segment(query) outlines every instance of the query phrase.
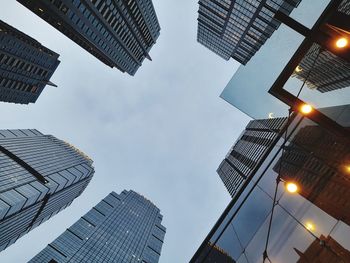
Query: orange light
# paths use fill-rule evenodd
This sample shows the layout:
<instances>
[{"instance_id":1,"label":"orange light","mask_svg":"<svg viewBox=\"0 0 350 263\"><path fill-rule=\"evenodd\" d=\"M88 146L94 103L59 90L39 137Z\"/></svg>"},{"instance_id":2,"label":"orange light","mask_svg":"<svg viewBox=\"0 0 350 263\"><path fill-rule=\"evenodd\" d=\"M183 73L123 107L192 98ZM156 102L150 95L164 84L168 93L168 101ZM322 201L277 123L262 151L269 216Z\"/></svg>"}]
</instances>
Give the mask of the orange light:
<instances>
[{"instance_id":1,"label":"orange light","mask_svg":"<svg viewBox=\"0 0 350 263\"><path fill-rule=\"evenodd\" d=\"M315 230L315 225L311 222L306 222L305 226L307 230L311 231Z\"/></svg>"},{"instance_id":2,"label":"orange light","mask_svg":"<svg viewBox=\"0 0 350 263\"><path fill-rule=\"evenodd\" d=\"M303 104L300 108L300 110L303 114L307 114L311 113L313 109L311 105L307 104Z\"/></svg>"},{"instance_id":3,"label":"orange light","mask_svg":"<svg viewBox=\"0 0 350 263\"><path fill-rule=\"evenodd\" d=\"M287 183L286 184L286 188L288 192L293 193L297 192L298 188L298 187L295 183L289 182Z\"/></svg>"},{"instance_id":4,"label":"orange light","mask_svg":"<svg viewBox=\"0 0 350 263\"><path fill-rule=\"evenodd\" d=\"M347 46L348 44L348 40L346 38L342 37L343 38L339 38L336 42L336 47L339 48L343 48Z\"/></svg>"},{"instance_id":5,"label":"orange light","mask_svg":"<svg viewBox=\"0 0 350 263\"><path fill-rule=\"evenodd\" d=\"M346 165L345 167L345 171L350 174L350 165Z\"/></svg>"}]
</instances>

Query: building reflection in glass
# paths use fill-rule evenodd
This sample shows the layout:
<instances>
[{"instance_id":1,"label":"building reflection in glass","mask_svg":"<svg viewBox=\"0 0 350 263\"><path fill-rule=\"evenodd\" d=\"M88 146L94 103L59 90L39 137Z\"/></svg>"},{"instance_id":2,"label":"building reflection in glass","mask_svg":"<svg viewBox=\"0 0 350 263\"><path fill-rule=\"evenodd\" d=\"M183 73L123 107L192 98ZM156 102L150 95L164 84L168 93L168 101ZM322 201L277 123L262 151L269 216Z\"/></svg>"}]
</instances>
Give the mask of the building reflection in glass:
<instances>
[{"instance_id":1,"label":"building reflection in glass","mask_svg":"<svg viewBox=\"0 0 350 263\"><path fill-rule=\"evenodd\" d=\"M350 177L346 168L350 161L350 145L344 140L331 134L324 129L318 126L306 126L300 129L289 145L285 147L285 152L283 156L277 163L273 169L277 172L279 171L282 180L287 182L292 181L298 185L298 193L312 203L336 219L342 221L350 226Z\"/></svg>"},{"instance_id":2,"label":"building reflection in glass","mask_svg":"<svg viewBox=\"0 0 350 263\"><path fill-rule=\"evenodd\" d=\"M308 247L306 251L302 252L295 248L296 253L301 257L296 263L310 263L314 262L321 263L350 263L350 251L341 246L336 240L329 236L328 237L320 236L320 240L316 240Z\"/></svg>"}]
</instances>

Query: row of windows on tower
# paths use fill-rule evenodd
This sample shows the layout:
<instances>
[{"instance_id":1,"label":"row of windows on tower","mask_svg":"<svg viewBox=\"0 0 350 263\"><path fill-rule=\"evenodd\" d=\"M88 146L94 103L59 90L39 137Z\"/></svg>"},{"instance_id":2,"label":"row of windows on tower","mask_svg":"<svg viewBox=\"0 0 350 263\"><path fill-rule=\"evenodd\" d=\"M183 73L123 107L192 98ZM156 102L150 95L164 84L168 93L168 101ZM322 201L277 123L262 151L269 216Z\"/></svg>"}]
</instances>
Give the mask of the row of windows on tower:
<instances>
[{"instance_id":1,"label":"row of windows on tower","mask_svg":"<svg viewBox=\"0 0 350 263\"><path fill-rule=\"evenodd\" d=\"M129 9L130 8L132 15L133 13L134 18L142 32L147 42L148 47L149 46L152 45L152 38L147 26L144 20L143 19L141 12L137 4L136 5L136 1L133 1L129 0L128 5Z\"/></svg>"},{"instance_id":2,"label":"row of windows on tower","mask_svg":"<svg viewBox=\"0 0 350 263\"><path fill-rule=\"evenodd\" d=\"M29 73L34 74L41 77L47 77L48 73L48 71L43 69L38 66L33 65L27 62L14 57L3 54L0 53L0 64L9 66L13 68L19 69L25 71Z\"/></svg>"},{"instance_id":3,"label":"row of windows on tower","mask_svg":"<svg viewBox=\"0 0 350 263\"><path fill-rule=\"evenodd\" d=\"M107 31L103 25L95 15L88 10L80 1L74 1L73 2L75 7L79 10L79 12L71 10L60 1L52 1L57 8L62 12L82 30L82 33L86 34L86 36L94 41L97 45L103 49L115 60L125 69L129 70L137 65L136 64L131 56L122 48L118 42L113 39L111 34ZM81 12L88 19L90 23L86 24L87 23L78 17L77 13ZM121 56L115 51L117 50L123 55ZM123 59L123 56L127 60L127 64ZM93 27L98 30L92 31ZM128 63L133 65L131 68ZM60 22L57 22L58 25L61 25ZM110 43L106 42L109 41Z\"/></svg>"},{"instance_id":4,"label":"row of windows on tower","mask_svg":"<svg viewBox=\"0 0 350 263\"><path fill-rule=\"evenodd\" d=\"M44 67L49 67L51 64L51 54L48 54L41 49L42 48L34 48L26 43L18 41L16 38L3 35L1 36L0 34L0 43L2 44L1 49L6 51L10 53L14 53L18 56L25 59L27 61L29 61L34 64L38 64Z\"/></svg>"},{"instance_id":5,"label":"row of windows on tower","mask_svg":"<svg viewBox=\"0 0 350 263\"><path fill-rule=\"evenodd\" d=\"M82 4L78 3L76 6L99 32L94 32L91 27L87 25L81 20L72 12L71 19L91 38L109 54L116 60L125 68L130 70L138 65L135 62L133 57L128 53L126 51L114 37L114 32L109 32L100 20ZM113 20L113 25L110 25L120 37L125 44L133 53L138 55L137 59L141 60L142 56L142 52L138 46L133 42L129 36L130 32L125 31L128 30L124 22L121 17L115 15L108 17ZM115 48L119 51L127 62L123 61L119 54L115 53Z\"/></svg>"},{"instance_id":6,"label":"row of windows on tower","mask_svg":"<svg viewBox=\"0 0 350 263\"><path fill-rule=\"evenodd\" d=\"M20 81L11 79L5 78L0 77L0 87L2 87L19 90L19 91L23 91L28 92L35 93L39 90L38 89L37 87Z\"/></svg>"},{"instance_id":7,"label":"row of windows on tower","mask_svg":"<svg viewBox=\"0 0 350 263\"><path fill-rule=\"evenodd\" d=\"M133 36L127 25L120 14L118 14L117 10L113 4L108 5L106 2L100 1L95 1L97 2L92 1L97 9L109 24L112 28L120 37L125 44L137 58L140 62L143 56L143 52L142 48L138 45L136 40ZM138 36L143 45L147 48L147 46L137 29L135 25L132 25L134 31ZM130 18L129 14L126 11L124 6L121 8L124 12L124 16Z\"/></svg>"},{"instance_id":8,"label":"row of windows on tower","mask_svg":"<svg viewBox=\"0 0 350 263\"><path fill-rule=\"evenodd\" d=\"M4 26L0 20L0 33L9 34L13 36L14 38L12 42L8 37L7 39L9 46L20 48L24 51L29 51L31 52L33 58L43 58L45 54L51 57L51 56L55 55L53 52L47 49L42 46L38 42L34 40L30 41L31 38L27 36L25 37L24 37L20 34L16 33L15 31ZM24 46L20 46L20 42L17 40L21 40L24 43L28 44L28 45L36 48L36 49L30 50L28 46L27 50ZM6 35L1 36L3 35L0 34L0 42L4 41ZM38 52L37 50L43 51L44 48L44 52Z\"/></svg>"}]
</instances>

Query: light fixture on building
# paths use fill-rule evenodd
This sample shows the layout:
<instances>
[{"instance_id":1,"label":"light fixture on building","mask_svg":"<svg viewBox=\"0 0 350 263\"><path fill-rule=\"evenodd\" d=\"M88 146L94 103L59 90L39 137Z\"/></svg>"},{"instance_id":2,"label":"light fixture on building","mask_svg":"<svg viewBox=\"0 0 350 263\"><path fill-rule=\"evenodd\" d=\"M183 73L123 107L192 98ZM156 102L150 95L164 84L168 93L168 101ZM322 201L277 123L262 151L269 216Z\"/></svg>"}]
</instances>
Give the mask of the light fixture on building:
<instances>
[{"instance_id":1,"label":"light fixture on building","mask_svg":"<svg viewBox=\"0 0 350 263\"><path fill-rule=\"evenodd\" d=\"M348 40L346 38L342 37L338 39L335 44L337 48L343 48L347 46L348 44Z\"/></svg>"},{"instance_id":2,"label":"light fixture on building","mask_svg":"<svg viewBox=\"0 0 350 263\"><path fill-rule=\"evenodd\" d=\"M306 222L305 224L305 228L310 231L314 231L315 229L315 225L311 222Z\"/></svg>"},{"instance_id":3,"label":"light fixture on building","mask_svg":"<svg viewBox=\"0 0 350 263\"><path fill-rule=\"evenodd\" d=\"M299 65L295 68L295 72L299 73L300 71L301 73L302 69Z\"/></svg>"},{"instance_id":4,"label":"light fixture on building","mask_svg":"<svg viewBox=\"0 0 350 263\"><path fill-rule=\"evenodd\" d=\"M345 166L345 171L350 174L350 164L346 165Z\"/></svg>"},{"instance_id":5,"label":"light fixture on building","mask_svg":"<svg viewBox=\"0 0 350 263\"><path fill-rule=\"evenodd\" d=\"M313 111L313 107L311 105L307 104L302 104L300 107L300 109L301 113L306 114L308 114L312 112Z\"/></svg>"},{"instance_id":6,"label":"light fixture on building","mask_svg":"<svg viewBox=\"0 0 350 263\"><path fill-rule=\"evenodd\" d=\"M291 193L293 193L297 192L298 188L298 187L295 183L291 182L286 182L286 190Z\"/></svg>"}]
</instances>

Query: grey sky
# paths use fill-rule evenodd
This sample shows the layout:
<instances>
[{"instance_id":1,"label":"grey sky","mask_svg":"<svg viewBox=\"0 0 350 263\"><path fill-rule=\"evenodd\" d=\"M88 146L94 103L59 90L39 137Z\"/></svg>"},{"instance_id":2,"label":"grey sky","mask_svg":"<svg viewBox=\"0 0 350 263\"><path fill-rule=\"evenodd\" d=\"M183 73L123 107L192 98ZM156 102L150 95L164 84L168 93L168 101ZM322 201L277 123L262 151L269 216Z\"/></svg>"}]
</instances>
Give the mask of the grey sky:
<instances>
[{"instance_id":1,"label":"grey sky","mask_svg":"<svg viewBox=\"0 0 350 263\"><path fill-rule=\"evenodd\" d=\"M1 0L0 19L33 37L49 48L60 54L61 63L51 80L60 87L46 87L36 103L28 106L5 103L0 103L0 129L35 128L42 132L67 141L82 150L94 160L95 176L83 194L69 207L19 240L0 254L0 263L12 263L25 262L31 258L111 191L120 192L124 189L133 189L150 199L161 209L167 231L160 261L164 263L188 262L230 200L229 195L216 173L216 168L248 121L247 117L221 99L219 95L239 65L232 60L226 62L196 42L198 1L182 0L153 0L162 30L158 41L150 52L153 61L145 61L134 78L106 66L55 29L15 1Z\"/></svg>"}]
</instances>

